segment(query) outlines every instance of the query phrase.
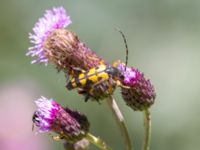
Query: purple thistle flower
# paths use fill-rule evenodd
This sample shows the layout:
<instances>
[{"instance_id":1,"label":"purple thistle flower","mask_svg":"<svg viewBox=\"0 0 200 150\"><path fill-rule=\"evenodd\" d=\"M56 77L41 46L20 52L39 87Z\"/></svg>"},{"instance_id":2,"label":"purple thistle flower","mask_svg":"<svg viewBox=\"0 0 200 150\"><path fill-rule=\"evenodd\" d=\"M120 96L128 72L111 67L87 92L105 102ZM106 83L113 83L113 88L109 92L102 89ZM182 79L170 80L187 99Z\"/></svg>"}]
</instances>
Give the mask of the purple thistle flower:
<instances>
[{"instance_id":1,"label":"purple thistle flower","mask_svg":"<svg viewBox=\"0 0 200 150\"><path fill-rule=\"evenodd\" d=\"M125 72L125 65L122 63L118 65L118 69L122 72L123 72L123 79L120 79L120 81L125 87L122 86L121 90L122 96L127 105L131 107L132 109L141 111L145 109L150 107L154 102L156 96L154 88L150 81L145 78L143 73L133 67L127 67Z\"/></svg>"},{"instance_id":2,"label":"purple thistle flower","mask_svg":"<svg viewBox=\"0 0 200 150\"><path fill-rule=\"evenodd\" d=\"M38 108L37 109L34 113L33 116L32 120L35 125L39 128L38 132L42 133L46 132L51 131L58 133L60 137L65 139L69 142L75 142L80 140L85 137L89 130L89 123L86 116L76 111L73 111L67 108L63 108L57 103L53 100L52 99L48 100L47 98L43 97L42 97L35 101L35 102Z\"/></svg>"},{"instance_id":3,"label":"purple thistle flower","mask_svg":"<svg viewBox=\"0 0 200 150\"><path fill-rule=\"evenodd\" d=\"M123 75L124 77L122 81L122 83L125 85L129 85L130 87L133 83L134 84L135 79L136 81L137 76L135 75L137 75L134 68L131 68L127 67L125 72L125 65L122 63L121 62L118 66L118 68L122 73L123 71Z\"/></svg>"},{"instance_id":4,"label":"purple thistle flower","mask_svg":"<svg viewBox=\"0 0 200 150\"><path fill-rule=\"evenodd\" d=\"M47 10L43 18L40 18L33 28L33 33L29 33L29 37L34 46L29 48L29 53L28 51L26 55L30 55L36 59L31 62L31 63L35 63L39 62L40 63L44 63L46 66L48 63L48 58L46 58L44 48L44 42L50 33L56 29L61 29L67 27L71 22L70 18L66 13L64 8L62 7L57 7L59 8L54 8L51 10Z\"/></svg>"},{"instance_id":5,"label":"purple thistle flower","mask_svg":"<svg viewBox=\"0 0 200 150\"><path fill-rule=\"evenodd\" d=\"M39 131L40 133L45 132L46 132L50 131L53 123L56 117L56 113L57 113L60 107L56 102L52 100L48 100L47 98L43 97L42 97L35 101L35 102L38 108L35 112L33 116L33 121L38 128L39 126Z\"/></svg>"}]
</instances>

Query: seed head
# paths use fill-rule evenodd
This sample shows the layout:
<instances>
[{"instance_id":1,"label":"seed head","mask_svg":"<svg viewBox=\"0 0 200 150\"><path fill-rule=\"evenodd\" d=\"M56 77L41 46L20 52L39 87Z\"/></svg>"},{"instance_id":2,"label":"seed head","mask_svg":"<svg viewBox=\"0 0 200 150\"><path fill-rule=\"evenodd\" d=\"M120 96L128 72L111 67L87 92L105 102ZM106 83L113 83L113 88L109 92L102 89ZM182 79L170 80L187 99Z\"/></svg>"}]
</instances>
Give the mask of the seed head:
<instances>
[{"instance_id":1,"label":"seed head","mask_svg":"<svg viewBox=\"0 0 200 150\"><path fill-rule=\"evenodd\" d=\"M132 67L131 68L127 67L125 73L124 70L125 68L124 64L120 64L118 67L123 73L124 71L124 78L122 79L121 80L122 85L126 86L127 87L122 87L121 90L122 96L128 106L129 106L136 111L139 110L141 111L145 109L150 107L154 102L156 96L155 91L153 86L150 82L150 80L146 80L143 73L142 73L138 70Z\"/></svg>"},{"instance_id":2,"label":"seed head","mask_svg":"<svg viewBox=\"0 0 200 150\"><path fill-rule=\"evenodd\" d=\"M69 142L74 142L80 140L86 135L89 130L89 123L86 117L78 112L77 111L73 111L67 108L65 109L63 108L53 100L49 100L44 97L42 97L37 100L36 101L37 109L34 113L33 118L33 123L39 128L37 132L45 132L52 131L58 133L61 137L65 139Z\"/></svg>"}]
</instances>

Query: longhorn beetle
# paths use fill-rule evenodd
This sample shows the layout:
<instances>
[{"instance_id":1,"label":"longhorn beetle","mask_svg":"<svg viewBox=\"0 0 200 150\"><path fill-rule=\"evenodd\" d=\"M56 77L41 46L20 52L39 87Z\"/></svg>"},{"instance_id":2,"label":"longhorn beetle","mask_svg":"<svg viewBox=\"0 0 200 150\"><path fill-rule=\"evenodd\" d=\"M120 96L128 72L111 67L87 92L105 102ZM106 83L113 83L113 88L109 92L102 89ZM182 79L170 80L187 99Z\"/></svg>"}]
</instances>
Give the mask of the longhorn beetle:
<instances>
[{"instance_id":1,"label":"longhorn beetle","mask_svg":"<svg viewBox=\"0 0 200 150\"><path fill-rule=\"evenodd\" d=\"M124 77L124 73L126 70L127 65L128 61L128 49L127 42L125 36L121 30L117 29L119 31L123 38L125 44L126 52L126 60L125 67L124 71L120 71L117 67L118 66L120 62L118 61L113 63L113 65L106 64L102 64L94 68L92 68L86 71L78 68L73 68L74 73L73 71L74 76L72 78L68 83L66 87L67 87L68 90L73 90L71 89L79 88L80 93L82 94L86 94L86 102L89 97L89 96L93 95L94 88L95 86L100 84L105 81L112 79L114 85L110 85L109 88L108 93L106 94L110 95L112 94L116 85L118 86L122 86L126 88L129 88L122 85L121 84L119 79L123 79ZM89 89L90 90L85 90L85 89Z\"/></svg>"}]
</instances>

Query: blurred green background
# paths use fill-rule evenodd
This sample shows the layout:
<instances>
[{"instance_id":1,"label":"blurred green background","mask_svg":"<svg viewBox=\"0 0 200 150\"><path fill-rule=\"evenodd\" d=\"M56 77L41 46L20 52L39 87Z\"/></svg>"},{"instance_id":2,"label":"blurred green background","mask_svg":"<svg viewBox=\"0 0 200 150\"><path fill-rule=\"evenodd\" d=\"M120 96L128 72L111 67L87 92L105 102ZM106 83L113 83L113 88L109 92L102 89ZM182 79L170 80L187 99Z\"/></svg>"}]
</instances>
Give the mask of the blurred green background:
<instances>
[{"instance_id":1,"label":"blurred green background","mask_svg":"<svg viewBox=\"0 0 200 150\"><path fill-rule=\"evenodd\" d=\"M95 102L84 102L83 98L75 92L67 92L65 88L65 79L63 73L57 73L53 66L35 65L30 64L31 58L24 56L30 46L28 35L34 25L43 14L46 9L50 9L55 6L64 6L71 17L73 23L69 26L69 30L75 32L83 42L100 56L110 62L118 59L125 60L124 44L120 34L113 28L118 27L124 32L127 38L129 49L129 66L133 66L137 68L145 74L146 78L150 78L156 89L157 97L155 103L151 108L152 116L152 135L151 150L198 150L200 147L200 120L198 116L200 113L199 104L200 106L200 82L199 78L200 74L200 10L200 1L196 0L114 0L56 0L1 0L0 5L0 90L3 91L7 90L8 94L0 95L0 109L6 109L12 107L12 111L25 110L21 114L28 112L25 108L21 107L20 96L17 96L16 91L20 91L22 94L31 95L27 100L31 111L28 114L29 124L24 124L19 127L28 126L31 135L31 117L34 105L34 100L43 95L49 98L53 98L63 105L80 111L86 114L91 124L91 132L95 135L100 136L116 150L123 150L123 141L110 111L104 102L100 105ZM141 149L143 134L143 121L141 112L135 112L125 104L120 95L120 91L116 90L114 97L115 97L124 115L131 137L134 142L135 149ZM53 142L49 136L43 136L46 142L53 145L51 149L63 150L61 142ZM8 105L3 105L6 99L4 95L13 95L12 102ZM8 134L14 134L15 130L15 124L11 127L5 127L4 130L8 130ZM8 113L1 111L0 117L1 124L5 124L1 117ZM4 134L0 133L0 148L1 146L1 139L4 139ZM22 119L13 120L13 122L23 122ZM97 149L93 147L90 149Z\"/></svg>"}]
</instances>

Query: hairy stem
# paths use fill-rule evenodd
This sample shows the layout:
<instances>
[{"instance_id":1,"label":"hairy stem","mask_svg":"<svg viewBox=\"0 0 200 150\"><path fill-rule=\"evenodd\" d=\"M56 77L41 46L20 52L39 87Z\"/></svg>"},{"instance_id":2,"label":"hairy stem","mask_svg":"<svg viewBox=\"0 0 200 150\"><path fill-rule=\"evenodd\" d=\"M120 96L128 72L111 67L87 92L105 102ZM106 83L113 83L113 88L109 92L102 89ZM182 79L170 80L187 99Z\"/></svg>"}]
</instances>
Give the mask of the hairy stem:
<instances>
[{"instance_id":1,"label":"hairy stem","mask_svg":"<svg viewBox=\"0 0 200 150\"><path fill-rule=\"evenodd\" d=\"M131 141L129 136L128 131L125 124L123 116L116 102L112 96L110 96L107 100L107 102L109 106L112 111L113 115L115 118L116 122L118 125L120 129L124 139L125 145L126 146L125 149L128 150L132 150L132 146Z\"/></svg>"},{"instance_id":2,"label":"hairy stem","mask_svg":"<svg viewBox=\"0 0 200 150\"><path fill-rule=\"evenodd\" d=\"M144 115L144 141L143 150L149 150L150 149L150 145L151 133L151 117L150 113L148 109L146 109L143 111Z\"/></svg>"},{"instance_id":3,"label":"hairy stem","mask_svg":"<svg viewBox=\"0 0 200 150\"><path fill-rule=\"evenodd\" d=\"M106 144L104 141L99 138L96 137L89 133L88 133L85 138L93 144L102 150L111 150Z\"/></svg>"}]
</instances>

